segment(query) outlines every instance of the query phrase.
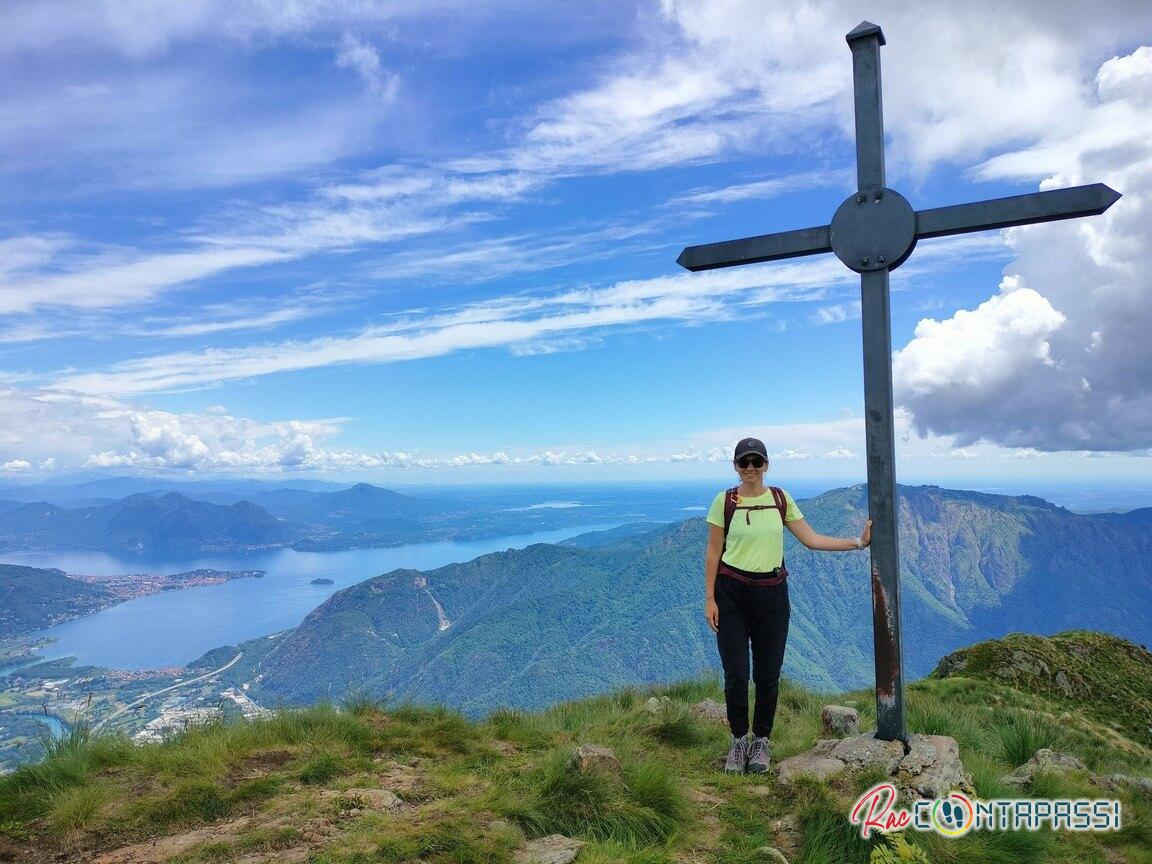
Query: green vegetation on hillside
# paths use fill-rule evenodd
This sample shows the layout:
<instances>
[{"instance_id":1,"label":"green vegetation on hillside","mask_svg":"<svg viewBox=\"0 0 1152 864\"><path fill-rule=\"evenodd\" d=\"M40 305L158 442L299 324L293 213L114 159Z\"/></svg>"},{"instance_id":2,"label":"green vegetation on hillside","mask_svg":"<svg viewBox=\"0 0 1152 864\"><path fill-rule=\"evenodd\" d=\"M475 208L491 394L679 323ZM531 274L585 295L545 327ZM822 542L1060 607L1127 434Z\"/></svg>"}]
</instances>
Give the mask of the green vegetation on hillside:
<instances>
[{"instance_id":1,"label":"green vegetation on hillside","mask_svg":"<svg viewBox=\"0 0 1152 864\"><path fill-rule=\"evenodd\" d=\"M1144 647L1110 635L1086 631L1070 631L1047 637L1018 633L958 650L941 660L931 677L940 679L961 676L1004 684L1045 697L1063 706L1072 707L1106 725L1123 731L1134 740L1152 748L1152 654Z\"/></svg>"},{"instance_id":2,"label":"green vegetation on hillside","mask_svg":"<svg viewBox=\"0 0 1152 864\"><path fill-rule=\"evenodd\" d=\"M792 863L867 862L875 844L862 842L846 818L853 800L880 777L866 774L782 787L773 775L730 777L717 770L728 740L726 729L694 717L686 708L704 698L721 699L718 681L699 679L663 687L627 688L533 713L504 709L477 723L444 709L383 705L361 699L338 708L327 705L279 713L269 719L198 726L162 744L135 745L122 738L77 733L53 745L46 760L0 779L0 853L28 852L19 860L76 860L83 851L113 850L138 842L180 864L293 860L321 864L416 862L502 864L530 839L558 832L585 842L577 864L669 864L692 861L744 864L765 861L764 846L782 847ZM1037 746L1054 746L1081 757L1092 772L1152 775L1152 751L1078 714L1057 718L1058 706L1041 696L973 678L952 677L915 683L908 691L910 729L956 737L981 798L1014 794L1000 779ZM957 840L906 831L910 852L895 841L876 860L926 860L948 864L987 862L1152 862L1152 800L1122 789L1125 828L1113 834L973 833ZM826 698L785 681L772 744L776 760L808 749L819 735L819 711ZM1022 795L1108 797L1082 777L1039 774ZM566 767L570 754L581 743L611 747L620 761L619 771L598 767L577 775ZM875 722L871 692L833 696L834 701L859 707L862 729ZM650 696L667 696L672 702L653 714L645 704Z\"/></svg>"},{"instance_id":3,"label":"green vegetation on hillside","mask_svg":"<svg viewBox=\"0 0 1152 864\"><path fill-rule=\"evenodd\" d=\"M93 612L115 601L113 595L102 588L69 578L63 571L0 563L0 630L0 638L47 627L53 624Z\"/></svg>"}]
</instances>

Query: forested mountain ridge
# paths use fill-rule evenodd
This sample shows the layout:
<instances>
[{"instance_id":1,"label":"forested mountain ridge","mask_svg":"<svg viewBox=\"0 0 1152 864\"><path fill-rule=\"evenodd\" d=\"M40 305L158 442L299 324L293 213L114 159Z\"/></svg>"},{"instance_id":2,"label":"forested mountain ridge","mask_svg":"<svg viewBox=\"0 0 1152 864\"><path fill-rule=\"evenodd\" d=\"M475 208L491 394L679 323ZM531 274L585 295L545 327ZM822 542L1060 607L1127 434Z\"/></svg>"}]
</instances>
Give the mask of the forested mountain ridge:
<instances>
[{"instance_id":1,"label":"forested mountain ridge","mask_svg":"<svg viewBox=\"0 0 1152 864\"><path fill-rule=\"evenodd\" d=\"M706 531L703 519L690 519L623 541L589 549L543 545L485 556L424 573L400 569L338 592L287 634L259 665L254 683L262 699L302 704L356 690L449 704L477 714L500 704L535 707L624 684L673 680L716 665L714 640L701 615L702 565ZM910 679L923 676L951 649L1015 631L1046 632L1085 627L1137 639L1152 629L1152 596L1149 592L1152 529L1074 513L1033 496L1010 497L924 486L898 488L905 672ZM793 614L785 674L826 691L863 686L872 676L871 598L867 553L814 553L785 535ZM862 485L838 489L798 502L809 523L823 535L856 536L866 516L866 488Z\"/></svg>"},{"instance_id":2,"label":"forested mountain ridge","mask_svg":"<svg viewBox=\"0 0 1152 864\"><path fill-rule=\"evenodd\" d=\"M0 563L0 638L50 626L56 623L96 611L114 601L112 593L102 588L70 578L60 569L46 569Z\"/></svg>"}]
</instances>

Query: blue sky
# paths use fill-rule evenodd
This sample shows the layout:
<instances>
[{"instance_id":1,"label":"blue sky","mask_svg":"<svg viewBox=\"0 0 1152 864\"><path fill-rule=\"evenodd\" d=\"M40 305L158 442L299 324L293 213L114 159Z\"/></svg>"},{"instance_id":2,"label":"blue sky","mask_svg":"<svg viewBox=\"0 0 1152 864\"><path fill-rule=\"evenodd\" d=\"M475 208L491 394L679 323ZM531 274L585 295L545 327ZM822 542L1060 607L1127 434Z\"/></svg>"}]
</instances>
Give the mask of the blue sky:
<instances>
[{"instance_id":1,"label":"blue sky","mask_svg":"<svg viewBox=\"0 0 1152 864\"><path fill-rule=\"evenodd\" d=\"M957 483L978 478L1152 480L1152 360L1148 192L1152 182L1152 12L1145 3L944 3L930 19L908 4L714 2L422 4L203 2L11 2L0 13L0 152L0 477L39 479L83 471L185 475L309 475L411 483L724 477L732 443L748 433L765 439L779 477L865 479L859 281L831 256L688 275L674 264L682 246L825 223L854 185L850 54L842 36L866 17L882 25L889 182L918 208L1100 181L1126 196L1102 218L924 242L891 281L899 481Z\"/></svg>"}]
</instances>

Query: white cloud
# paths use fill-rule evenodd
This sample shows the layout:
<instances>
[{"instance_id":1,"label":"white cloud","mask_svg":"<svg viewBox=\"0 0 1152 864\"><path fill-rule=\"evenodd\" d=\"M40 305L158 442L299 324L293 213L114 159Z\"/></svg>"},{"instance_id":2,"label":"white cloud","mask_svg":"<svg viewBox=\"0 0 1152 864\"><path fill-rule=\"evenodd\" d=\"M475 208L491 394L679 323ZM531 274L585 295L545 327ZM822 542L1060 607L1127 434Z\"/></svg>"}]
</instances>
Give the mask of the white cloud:
<instances>
[{"instance_id":1,"label":"white cloud","mask_svg":"<svg viewBox=\"0 0 1152 864\"><path fill-rule=\"evenodd\" d=\"M697 189L671 199L668 204L678 206L692 204L728 204L747 199L765 200L789 193L823 187L852 188L854 176L846 170L828 170L824 171L809 171L709 189Z\"/></svg>"},{"instance_id":2,"label":"white cloud","mask_svg":"<svg viewBox=\"0 0 1152 864\"><path fill-rule=\"evenodd\" d=\"M1049 301L1032 289L1020 287L1015 280L1005 279L1001 285L1001 294L983 303L973 312L961 310L951 319L940 322L925 318L917 325L913 341L893 354L894 377L899 378L902 400L915 400L935 391L948 390L956 410L967 410L972 406L960 406L964 390L982 391L996 389L1002 407L1009 413L1020 406L1008 401L1014 394L1003 389L1006 382L1013 390L1021 376L1031 378L1052 365L1050 338L1066 321L1065 316L1053 308ZM978 397L984 402L990 394L981 392Z\"/></svg>"},{"instance_id":3,"label":"white cloud","mask_svg":"<svg viewBox=\"0 0 1152 864\"><path fill-rule=\"evenodd\" d=\"M820 307L809 317L810 322L816 326L859 319L861 315L861 305L859 301Z\"/></svg>"},{"instance_id":4,"label":"white cloud","mask_svg":"<svg viewBox=\"0 0 1152 864\"><path fill-rule=\"evenodd\" d=\"M161 291L228 270L265 264L291 257L288 253L274 249L250 247L238 248L205 247L197 250L145 255L117 250L111 250L75 264L73 269L62 272L40 272L8 266L0 275L0 314L29 311L41 306L65 306L91 308L139 304L151 299ZM29 244L40 239L35 237L10 238L11 242Z\"/></svg>"},{"instance_id":5,"label":"white cloud","mask_svg":"<svg viewBox=\"0 0 1152 864\"><path fill-rule=\"evenodd\" d=\"M400 76L383 69L378 51L373 46L351 34L346 32L342 37L336 59L337 66L354 70L364 81L373 95L386 103L394 100L400 84Z\"/></svg>"},{"instance_id":6,"label":"white cloud","mask_svg":"<svg viewBox=\"0 0 1152 864\"><path fill-rule=\"evenodd\" d=\"M782 123L803 142L813 122L836 125L847 138L853 132L851 58L842 36L866 18L882 25L889 45L882 52L885 124L895 146L892 162L922 174L941 162L965 163L1006 145L1039 139L1077 128L1082 122L1084 61L1099 60L1130 42L1132 35L1152 31L1152 6L1135 0L1093 6L1090 16L1078 0L1021 0L1008 6L989 0L935 3L931 15L919 14L901 0L833 0L784 6L747 0L662 0L663 11L678 28L698 75L739 82L754 95L746 103L749 124Z\"/></svg>"},{"instance_id":7,"label":"white cloud","mask_svg":"<svg viewBox=\"0 0 1152 864\"><path fill-rule=\"evenodd\" d=\"M0 386L0 430L0 459L17 450L29 458L11 458L0 464L0 472L29 472L34 458L41 473L79 468L177 473L277 474L282 473L437 469L447 467L505 467L651 465L726 461L729 447L704 449L693 446L632 444L592 449L579 446L504 449L491 452L421 453L404 450L361 452L328 445L348 422L347 418L263 422L230 414L223 406L214 405L197 412L178 413L138 407L126 402L47 390L24 390ZM811 454L796 452L778 454L781 459L811 458ZM845 458L852 455L841 447L828 458Z\"/></svg>"},{"instance_id":8,"label":"white cloud","mask_svg":"<svg viewBox=\"0 0 1152 864\"><path fill-rule=\"evenodd\" d=\"M973 311L961 310L946 321L922 320L913 341L896 353L894 371L898 402L913 411L918 430L953 436L961 447L984 438L1028 455L1038 451L1129 451L1152 446L1152 343L1147 336L1152 317L1152 119L1144 105L1152 96L1152 51L1145 49L1103 63L1096 78L1098 89L1070 107L1080 124L1052 135L1040 143L991 158L978 169L982 176L1040 180L1042 189L1102 181L1125 194L1105 215L1052 225L1011 229L1005 235L1015 256L998 294Z\"/></svg>"}]
</instances>

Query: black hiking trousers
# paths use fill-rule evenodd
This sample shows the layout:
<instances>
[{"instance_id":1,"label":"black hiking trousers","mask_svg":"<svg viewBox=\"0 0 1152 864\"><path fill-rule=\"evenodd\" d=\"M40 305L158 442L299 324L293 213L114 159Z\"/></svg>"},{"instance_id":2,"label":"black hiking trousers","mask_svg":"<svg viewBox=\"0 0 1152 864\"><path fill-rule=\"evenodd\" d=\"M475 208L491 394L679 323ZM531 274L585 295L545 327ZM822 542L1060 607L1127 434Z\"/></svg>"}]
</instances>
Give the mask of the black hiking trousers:
<instances>
[{"instance_id":1,"label":"black hiking trousers","mask_svg":"<svg viewBox=\"0 0 1152 864\"><path fill-rule=\"evenodd\" d=\"M787 580L778 585L760 587L743 583L719 573L715 583L715 597L719 612L717 642L724 672L724 687L728 722L733 736L742 737L748 733L749 671L749 644L752 658L752 678L756 686L752 730L757 737L770 737L777 705L780 674L785 650L790 614Z\"/></svg>"}]
</instances>

